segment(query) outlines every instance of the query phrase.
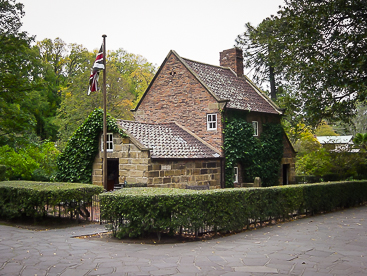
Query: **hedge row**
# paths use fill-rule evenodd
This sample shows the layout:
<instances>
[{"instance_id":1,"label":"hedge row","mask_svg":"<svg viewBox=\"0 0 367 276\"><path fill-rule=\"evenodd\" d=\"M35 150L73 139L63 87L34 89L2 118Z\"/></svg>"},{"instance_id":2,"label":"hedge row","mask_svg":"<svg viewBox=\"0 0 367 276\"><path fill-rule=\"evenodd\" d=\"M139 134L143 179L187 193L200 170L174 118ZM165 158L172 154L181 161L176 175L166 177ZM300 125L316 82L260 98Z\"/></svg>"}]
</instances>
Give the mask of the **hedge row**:
<instances>
[{"instance_id":1,"label":"hedge row","mask_svg":"<svg viewBox=\"0 0 367 276\"><path fill-rule=\"evenodd\" d=\"M80 207L84 202L90 202L93 196L99 194L103 191L103 187L93 185L69 183L55 183L24 181L4 181L0 183L0 217L8 219L25 216L30 217L37 218L45 216L53 209L62 205L63 208L66 213L77 214L81 212Z\"/></svg>"},{"instance_id":2,"label":"hedge row","mask_svg":"<svg viewBox=\"0 0 367 276\"><path fill-rule=\"evenodd\" d=\"M367 181L346 182L283 186L262 188L245 188L199 191L176 189L134 188L100 194L101 218L112 222L113 235L121 238L126 236L135 237L150 233L175 232L181 229L191 229L193 232L202 227L209 227L215 231L228 231L239 230L253 222L287 217L295 212L302 214L306 212L314 213L353 206L367 200Z\"/></svg>"}]
</instances>

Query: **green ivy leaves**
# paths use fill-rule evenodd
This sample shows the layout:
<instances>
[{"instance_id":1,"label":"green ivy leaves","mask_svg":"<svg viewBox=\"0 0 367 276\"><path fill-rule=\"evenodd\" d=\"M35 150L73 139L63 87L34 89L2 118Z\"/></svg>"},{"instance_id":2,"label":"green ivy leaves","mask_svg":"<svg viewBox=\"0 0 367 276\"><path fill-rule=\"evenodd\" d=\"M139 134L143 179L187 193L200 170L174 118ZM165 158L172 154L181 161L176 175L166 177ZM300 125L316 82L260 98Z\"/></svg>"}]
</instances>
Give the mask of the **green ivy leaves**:
<instances>
[{"instance_id":1,"label":"green ivy leaves","mask_svg":"<svg viewBox=\"0 0 367 276\"><path fill-rule=\"evenodd\" d=\"M263 131L259 139L253 136L253 131L252 124L247 122L243 117L236 116L227 118L224 133L224 146L226 161L225 170L226 188L233 187L233 168L240 162L245 169L244 174L246 181L253 182L255 177L261 177L264 186L273 186L278 184L278 179L281 161L283 154L283 130L281 124L263 124Z\"/></svg>"},{"instance_id":2,"label":"green ivy leaves","mask_svg":"<svg viewBox=\"0 0 367 276\"><path fill-rule=\"evenodd\" d=\"M99 137L103 130L103 109L96 109L91 113L83 124L77 129L69 140L63 152L59 156L57 164L58 168L58 172L56 178L59 181L69 182L88 183L92 183L92 168L94 160L98 152L99 141ZM118 127L113 117L107 116L107 128L109 132L118 133L123 137L127 136Z\"/></svg>"}]
</instances>

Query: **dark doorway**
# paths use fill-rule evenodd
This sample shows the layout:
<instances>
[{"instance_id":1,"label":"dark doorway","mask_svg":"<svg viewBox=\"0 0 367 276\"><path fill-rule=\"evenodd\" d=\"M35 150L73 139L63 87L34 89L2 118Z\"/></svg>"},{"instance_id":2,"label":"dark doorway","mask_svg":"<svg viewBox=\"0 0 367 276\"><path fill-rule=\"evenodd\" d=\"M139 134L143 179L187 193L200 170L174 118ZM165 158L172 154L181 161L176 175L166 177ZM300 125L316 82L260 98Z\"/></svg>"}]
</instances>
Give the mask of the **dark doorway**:
<instances>
[{"instance_id":1,"label":"dark doorway","mask_svg":"<svg viewBox=\"0 0 367 276\"><path fill-rule=\"evenodd\" d=\"M119 184L119 159L107 159L107 190L110 191L114 190L114 186Z\"/></svg>"},{"instance_id":2,"label":"dark doorway","mask_svg":"<svg viewBox=\"0 0 367 276\"><path fill-rule=\"evenodd\" d=\"M288 185L289 183L288 178L289 180L289 176L290 164L283 164L283 185Z\"/></svg>"}]
</instances>

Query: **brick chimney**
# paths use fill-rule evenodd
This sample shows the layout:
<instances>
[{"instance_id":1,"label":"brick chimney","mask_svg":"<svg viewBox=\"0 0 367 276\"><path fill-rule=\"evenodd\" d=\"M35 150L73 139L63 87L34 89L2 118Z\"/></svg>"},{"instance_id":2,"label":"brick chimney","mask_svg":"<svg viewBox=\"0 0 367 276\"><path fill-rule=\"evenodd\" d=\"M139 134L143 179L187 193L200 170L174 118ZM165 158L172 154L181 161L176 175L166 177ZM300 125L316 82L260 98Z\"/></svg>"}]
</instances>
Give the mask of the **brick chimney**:
<instances>
[{"instance_id":1,"label":"brick chimney","mask_svg":"<svg viewBox=\"0 0 367 276\"><path fill-rule=\"evenodd\" d=\"M226 50L220 52L220 66L224 67L228 67L232 69L237 75L239 77L243 76L244 75L243 66L243 54L242 49L238 48L234 48Z\"/></svg>"}]
</instances>

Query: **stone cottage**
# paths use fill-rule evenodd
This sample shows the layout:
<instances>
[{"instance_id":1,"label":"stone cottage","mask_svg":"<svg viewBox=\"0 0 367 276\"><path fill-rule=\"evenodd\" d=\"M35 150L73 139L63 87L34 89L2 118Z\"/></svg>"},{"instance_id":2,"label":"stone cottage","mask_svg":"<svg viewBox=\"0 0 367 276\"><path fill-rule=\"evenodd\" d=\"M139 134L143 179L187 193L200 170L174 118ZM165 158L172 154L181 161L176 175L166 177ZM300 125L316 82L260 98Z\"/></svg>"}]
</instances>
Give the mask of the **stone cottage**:
<instances>
[{"instance_id":1,"label":"stone cottage","mask_svg":"<svg viewBox=\"0 0 367 276\"><path fill-rule=\"evenodd\" d=\"M120 138L112 133L108 134L107 141L108 175L110 189L125 182L146 184L147 186L184 188L188 185L206 185L212 188L224 187L224 164L225 160L223 148L224 136L223 132L225 117L232 112L243 113L247 121L254 126L254 136L261 136L263 123L280 123L283 112L258 88L243 74L243 61L242 52L238 47L220 52L220 66L210 65L180 57L175 51L170 51L136 107L133 111L135 116L135 121L118 120L119 126L128 134L129 138ZM279 172L280 184L293 183L295 179L294 166L295 151L284 133L283 145L284 151ZM93 174L93 183L101 185L102 181L102 162L101 153L95 159ZM246 169L239 165L236 169L234 181L241 182L241 171Z\"/></svg>"}]
</instances>

